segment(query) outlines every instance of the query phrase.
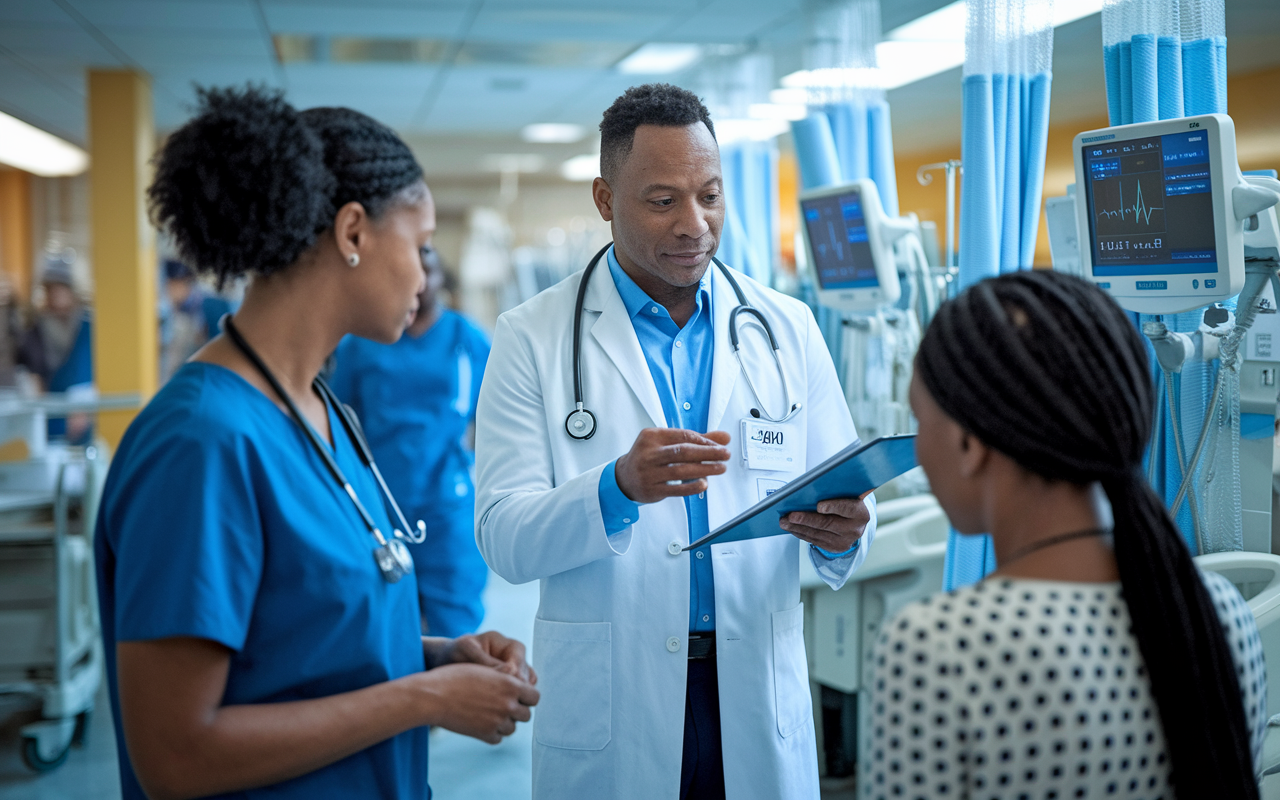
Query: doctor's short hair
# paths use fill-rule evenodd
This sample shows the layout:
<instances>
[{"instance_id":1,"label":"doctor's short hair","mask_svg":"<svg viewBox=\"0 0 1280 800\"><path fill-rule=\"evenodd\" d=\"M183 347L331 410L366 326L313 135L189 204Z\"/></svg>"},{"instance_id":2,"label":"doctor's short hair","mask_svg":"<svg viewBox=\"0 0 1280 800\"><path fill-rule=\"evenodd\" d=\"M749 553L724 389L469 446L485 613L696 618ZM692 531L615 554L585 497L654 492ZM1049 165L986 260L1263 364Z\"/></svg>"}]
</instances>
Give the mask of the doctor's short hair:
<instances>
[{"instance_id":1,"label":"doctor's short hair","mask_svg":"<svg viewBox=\"0 0 1280 800\"><path fill-rule=\"evenodd\" d=\"M668 83L655 83L631 87L606 110L599 128L601 133L601 176L611 184L633 146L636 129L643 124L667 127L683 127L703 122L714 139L715 131L708 110L697 96L689 91Z\"/></svg>"},{"instance_id":2,"label":"doctor's short hair","mask_svg":"<svg viewBox=\"0 0 1280 800\"><path fill-rule=\"evenodd\" d=\"M409 148L390 128L361 113L345 108L314 108L298 112L279 91L251 86L242 88L199 88L195 115L168 138L155 159L155 177L148 191L149 210L155 223L173 237L181 260L199 272L215 276L220 284L247 273L269 275L294 263L332 226L338 209L350 202L359 202L374 219L396 204L417 202L427 196L422 171Z\"/></svg>"}]
</instances>

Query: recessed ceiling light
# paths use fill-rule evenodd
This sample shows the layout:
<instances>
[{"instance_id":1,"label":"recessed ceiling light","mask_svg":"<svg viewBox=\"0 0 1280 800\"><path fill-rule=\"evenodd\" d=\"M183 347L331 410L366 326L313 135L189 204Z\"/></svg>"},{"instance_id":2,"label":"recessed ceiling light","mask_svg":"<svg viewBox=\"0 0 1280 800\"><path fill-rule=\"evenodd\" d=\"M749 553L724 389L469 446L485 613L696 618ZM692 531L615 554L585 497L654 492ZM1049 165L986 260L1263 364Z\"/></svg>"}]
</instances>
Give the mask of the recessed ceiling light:
<instances>
[{"instance_id":1,"label":"recessed ceiling light","mask_svg":"<svg viewBox=\"0 0 1280 800\"><path fill-rule=\"evenodd\" d=\"M522 130L522 137L526 142L539 143L570 143L579 141L585 136L586 130L582 125L563 123L536 123L525 126Z\"/></svg>"},{"instance_id":2,"label":"recessed ceiling light","mask_svg":"<svg viewBox=\"0 0 1280 800\"><path fill-rule=\"evenodd\" d=\"M584 154L566 160L561 166L561 174L566 180L575 181L590 181L599 176L599 170L600 158L598 154Z\"/></svg>"},{"instance_id":3,"label":"recessed ceiling light","mask_svg":"<svg viewBox=\"0 0 1280 800\"><path fill-rule=\"evenodd\" d=\"M649 43L642 46L619 62L617 66L618 71L624 74L664 74L676 72L686 68L698 61L702 55L702 46L695 44L660 43Z\"/></svg>"},{"instance_id":4,"label":"recessed ceiling light","mask_svg":"<svg viewBox=\"0 0 1280 800\"><path fill-rule=\"evenodd\" d=\"M88 166L88 154L82 149L66 141L6 114L0 112L0 162L34 174L46 177L76 175L85 171Z\"/></svg>"}]
</instances>

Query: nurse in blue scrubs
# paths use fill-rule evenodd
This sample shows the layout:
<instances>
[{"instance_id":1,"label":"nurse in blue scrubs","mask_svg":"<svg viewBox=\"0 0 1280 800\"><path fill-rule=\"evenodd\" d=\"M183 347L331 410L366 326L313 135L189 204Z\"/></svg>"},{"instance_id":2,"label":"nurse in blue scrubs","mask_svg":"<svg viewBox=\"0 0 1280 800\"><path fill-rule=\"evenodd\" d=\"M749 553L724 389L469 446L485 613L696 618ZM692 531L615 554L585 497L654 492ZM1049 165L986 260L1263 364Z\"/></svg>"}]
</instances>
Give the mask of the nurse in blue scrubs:
<instances>
[{"instance_id":1,"label":"nurse in blue scrubs","mask_svg":"<svg viewBox=\"0 0 1280 800\"><path fill-rule=\"evenodd\" d=\"M481 595L489 572L474 538L474 455L467 442L489 349L489 340L477 326L440 302L445 275L435 249L423 250L423 265L427 277L416 317L398 342L388 345L353 336L339 346L332 381L334 392L357 413L392 493L403 502L410 519L426 520L426 540L410 546L416 565L424 633L449 638L476 631L484 615Z\"/></svg>"},{"instance_id":2,"label":"nurse in blue scrubs","mask_svg":"<svg viewBox=\"0 0 1280 800\"><path fill-rule=\"evenodd\" d=\"M424 278L419 254L435 230L434 207L414 156L392 131L360 113L329 107L297 112L273 91L203 90L197 115L165 141L149 196L155 221L171 235L187 263L221 280L253 275L242 306L219 335L184 365L131 425L119 447L106 485L95 541L103 630L124 798L427 798L428 725L437 725L495 743L528 718L539 696L521 644L493 632L454 639L421 636L417 592L404 540L418 535L383 493L357 429L317 375L327 356L348 333L394 343L413 317Z\"/></svg>"}]
</instances>

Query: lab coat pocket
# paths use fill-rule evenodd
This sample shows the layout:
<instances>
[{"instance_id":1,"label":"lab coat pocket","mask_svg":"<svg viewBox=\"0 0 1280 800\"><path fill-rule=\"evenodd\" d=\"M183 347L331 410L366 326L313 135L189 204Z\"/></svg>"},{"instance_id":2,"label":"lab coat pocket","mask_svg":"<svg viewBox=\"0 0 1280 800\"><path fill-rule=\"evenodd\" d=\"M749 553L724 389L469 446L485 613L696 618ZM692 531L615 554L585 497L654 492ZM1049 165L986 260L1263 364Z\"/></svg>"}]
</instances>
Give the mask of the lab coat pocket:
<instances>
[{"instance_id":1,"label":"lab coat pocket","mask_svg":"<svg viewBox=\"0 0 1280 800\"><path fill-rule=\"evenodd\" d=\"M791 609L772 613L774 692L778 731L783 738L788 737L803 727L808 721L812 713L805 652L803 638L803 603Z\"/></svg>"},{"instance_id":2,"label":"lab coat pocket","mask_svg":"<svg viewBox=\"0 0 1280 800\"><path fill-rule=\"evenodd\" d=\"M608 744L611 738L611 623L570 623L536 619L533 640L533 655L541 698L534 715L534 731L537 742L546 746L576 750L601 750Z\"/></svg>"}]
</instances>

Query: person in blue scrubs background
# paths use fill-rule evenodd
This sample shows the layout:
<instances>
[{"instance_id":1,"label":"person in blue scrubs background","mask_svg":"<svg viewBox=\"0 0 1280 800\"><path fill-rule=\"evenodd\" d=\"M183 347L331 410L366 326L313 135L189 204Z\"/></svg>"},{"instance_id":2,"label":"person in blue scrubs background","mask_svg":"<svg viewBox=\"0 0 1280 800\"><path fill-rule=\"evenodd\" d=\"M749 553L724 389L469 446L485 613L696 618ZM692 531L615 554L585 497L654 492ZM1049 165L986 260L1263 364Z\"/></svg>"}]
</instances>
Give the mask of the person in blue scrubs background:
<instances>
[{"instance_id":1,"label":"person in blue scrubs background","mask_svg":"<svg viewBox=\"0 0 1280 800\"><path fill-rule=\"evenodd\" d=\"M68 394L69 399L89 399L95 398L92 344L92 323L89 311L75 293L71 257L65 253L47 258L41 276L45 297L44 308L36 315L19 348L18 362L39 378L44 392ZM64 418L55 418L48 421L48 436L52 439L63 439L74 445L86 444L92 437L91 418L86 414L74 414Z\"/></svg>"},{"instance_id":2,"label":"person in blue scrubs background","mask_svg":"<svg viewBox=\"0 0 1280 800\"><path fill-rule=\"evenodd\" d=\"M241 307L217 336L183 365L129 427L112 462L94 535L97 582L123 798L428 798L428 726L437 725L495 744L529 718L539 696L521 644L493 632L450 639L421 636L416 581L376 560L394 527L369 465L317 377L330 352L349 334L394 343L414 316L424 279L420 255L435 230L435 208L412 152L390 129L350 109L320 108L297 112L275 90L201 90L197 115L164 142L149 195L151 211L189 265L221 281L253 275Z\"/></svg>"},{"instance_id":3,"label":"person in blue scrubs background","mask_svg":"<svg viewBox=\"0 0 1280 800\"><path fill-rule=\"evenodd\" d=\"M335 393L357 413L387 483L411 520L423 519L427 527L427 540L409 547L415 559L424 633L449 638L476 631L485 615L481 596L489 571L476 545L474 534L474 455L468 441L489 348L489 338L472 322L444 305L440 297L446 277L437 252L429 247L421 252L426 282L415 318L398 342L388 345L349 335L338 348L332 382Z\"/></svg>"}]
</instances>

